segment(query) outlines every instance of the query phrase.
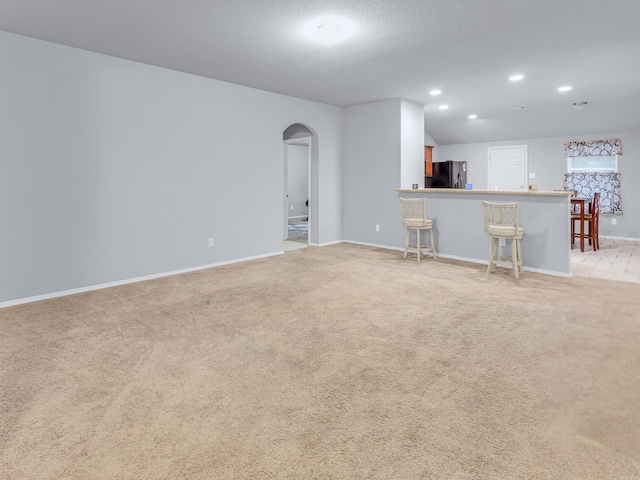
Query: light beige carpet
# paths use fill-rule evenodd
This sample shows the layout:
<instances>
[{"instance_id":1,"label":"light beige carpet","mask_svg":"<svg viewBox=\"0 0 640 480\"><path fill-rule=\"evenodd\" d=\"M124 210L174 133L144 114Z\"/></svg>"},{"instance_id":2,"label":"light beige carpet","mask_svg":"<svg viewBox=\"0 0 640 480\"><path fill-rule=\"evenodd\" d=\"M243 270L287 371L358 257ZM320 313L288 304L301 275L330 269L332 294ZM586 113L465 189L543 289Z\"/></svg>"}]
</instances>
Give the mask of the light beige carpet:
<instances>
[{"instance_id":1,"label":"light beige carpet","mask_svg":"<svg viewBox=\"0 0 640 480\"><path fill-rule=\"evenodd\" d=\"M0 479L595 479L640 480L640 285L599 280L557 278L525 272L518 282L506 271L486 276L484 267L444 261L403 259L400 252L344 244L294 251L285 255L0 310Z\"/></svg>"}]
</instances>

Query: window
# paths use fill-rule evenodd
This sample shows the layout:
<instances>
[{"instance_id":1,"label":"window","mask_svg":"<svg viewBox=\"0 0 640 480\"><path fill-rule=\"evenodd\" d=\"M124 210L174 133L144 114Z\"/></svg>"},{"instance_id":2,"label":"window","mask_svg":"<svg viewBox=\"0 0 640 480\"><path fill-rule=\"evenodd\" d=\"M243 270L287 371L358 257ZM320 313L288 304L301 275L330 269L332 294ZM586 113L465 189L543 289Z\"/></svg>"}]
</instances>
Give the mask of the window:
<instances>
[{"instance_id":1,"label":"window","mask_svg":"<svg viewBox=\"0 0 640 480\"><path fill-rule=\"evenodd\" d=\"M565 190L576 190L578 196L587 197L592 197L595 192L600 192L600 213L607 214L622 214L620 190L620 173L618 173L618 155L622 154L621 139L610 139L608 140L586 141L577 141L565 143L565 156L567 160L567 171L565 175L564 186Z\"/></svg>"},{"instance_id":2,"label":"window","mask_svg":"<svg viewBox=\"0 0 640 480\"><path fill-rule=\"evenodd\" d=\"M609 156L585 156L567 157L567 172L571 173L576 172L610 173L614 173L618 171L618 155L613 155Z\"/></svg>"}]
</instances>

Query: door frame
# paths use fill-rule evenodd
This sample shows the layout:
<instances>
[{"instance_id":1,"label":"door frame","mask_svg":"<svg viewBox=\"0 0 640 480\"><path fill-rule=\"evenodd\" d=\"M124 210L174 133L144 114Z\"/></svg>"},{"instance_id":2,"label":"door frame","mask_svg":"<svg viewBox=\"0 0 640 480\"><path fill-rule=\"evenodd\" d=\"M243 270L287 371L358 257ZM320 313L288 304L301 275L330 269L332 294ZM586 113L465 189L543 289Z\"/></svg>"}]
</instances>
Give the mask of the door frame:
<instances>
[{"instance_id":1,"label":"door frame","mask_svg":"<svg viewBox=\"0 0 640 480\"><path fill-rule=\"evenodd\" d=\"M523 182L523 191L526 191L528 188L528 145L508 145L506 146L502 146L488 147L487 160L487 187L490 191L492 189L491 178L492 178L491 163L491 155L492 151L504 149L510 149L519 148L523 149L524 153L524 159Z\"/></svg>"},{"instance_id":2,"label":"door frame","mask_svg":"<svg viewBox=\"0 0 640 480\"><path fill-rule=\"evenodd\" d=\"M311 238L311 158L312 136L299 137L283 140L284 147L283 162L284 166L283 171L283 220L284 226L283 237L284 241L288 239L288 213L289 209L288 200L288 165L289 167L288 148L289 145L302 146L307 146L307 197L309 201L308 212L308 234L307 243L310 244Z\"/></svg>"}]
</instances>

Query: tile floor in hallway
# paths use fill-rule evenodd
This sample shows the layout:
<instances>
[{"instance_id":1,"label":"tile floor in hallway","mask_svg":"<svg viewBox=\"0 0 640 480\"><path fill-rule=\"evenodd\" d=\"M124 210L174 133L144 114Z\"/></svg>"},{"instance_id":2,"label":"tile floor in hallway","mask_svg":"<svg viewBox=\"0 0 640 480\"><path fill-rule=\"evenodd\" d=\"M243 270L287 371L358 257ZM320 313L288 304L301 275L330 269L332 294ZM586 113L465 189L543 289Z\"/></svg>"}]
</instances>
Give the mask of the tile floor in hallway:
<instances>
[{"instance_id":1,"label":"tile floor in hallway","mask_svg":"<svg viewBox=\"0 0 640 480\"><path fill-rule=\"evenodd\" d=\"M572 261L572 271L575 276L599 278L640 283L640 241L614 239L600 237L600 249L594 252L589 245L585 245L585 251L581 252L577 243L571 251Z\"/></svg>"},{"instance_id":2,"label":"tile floor in hallway","mask_svg":"<svg viewBox=\"0 0 640 480\"><path fill-rule=\"evenodd\" d=\"M308 247L308 221L305 219L289 219L288 236L288 240L284 240L284 251L290 251Z\"/></svg>"}]
</instances>

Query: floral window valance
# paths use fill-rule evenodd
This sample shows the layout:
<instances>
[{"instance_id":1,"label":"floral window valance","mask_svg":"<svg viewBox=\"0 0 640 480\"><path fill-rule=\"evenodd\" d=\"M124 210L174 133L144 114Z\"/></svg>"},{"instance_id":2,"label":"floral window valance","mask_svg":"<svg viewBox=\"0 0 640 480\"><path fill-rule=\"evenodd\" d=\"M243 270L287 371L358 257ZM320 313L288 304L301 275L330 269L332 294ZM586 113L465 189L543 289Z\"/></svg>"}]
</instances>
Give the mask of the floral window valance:
<instances>
[{"instance_id":1,"label":"floral window valance","mask_svg":"<svg viewBox=\"0 0 640 480\"><path fill-rule=\"evenodd\" d=\"M619 139L611 139L609 140L605 140L585 142L571 142L565 143L565 156L568 157L603 156L622 155L621 140Z\"/></svg>"},{"instance_id":2,"label":"floral window valance","mask_svg":"<svg viewBox=\"0 0 640 480\"><path fill-rule=\"evenodd\" d=\"M565 173L564 186L564 190L576 190L578 197L593 197L594 193L600 191L600 212L604 214L622 214L621 198L620 193L620 173L603 173L575 172L575 173Z\"/></svg>"}]
</instances>

